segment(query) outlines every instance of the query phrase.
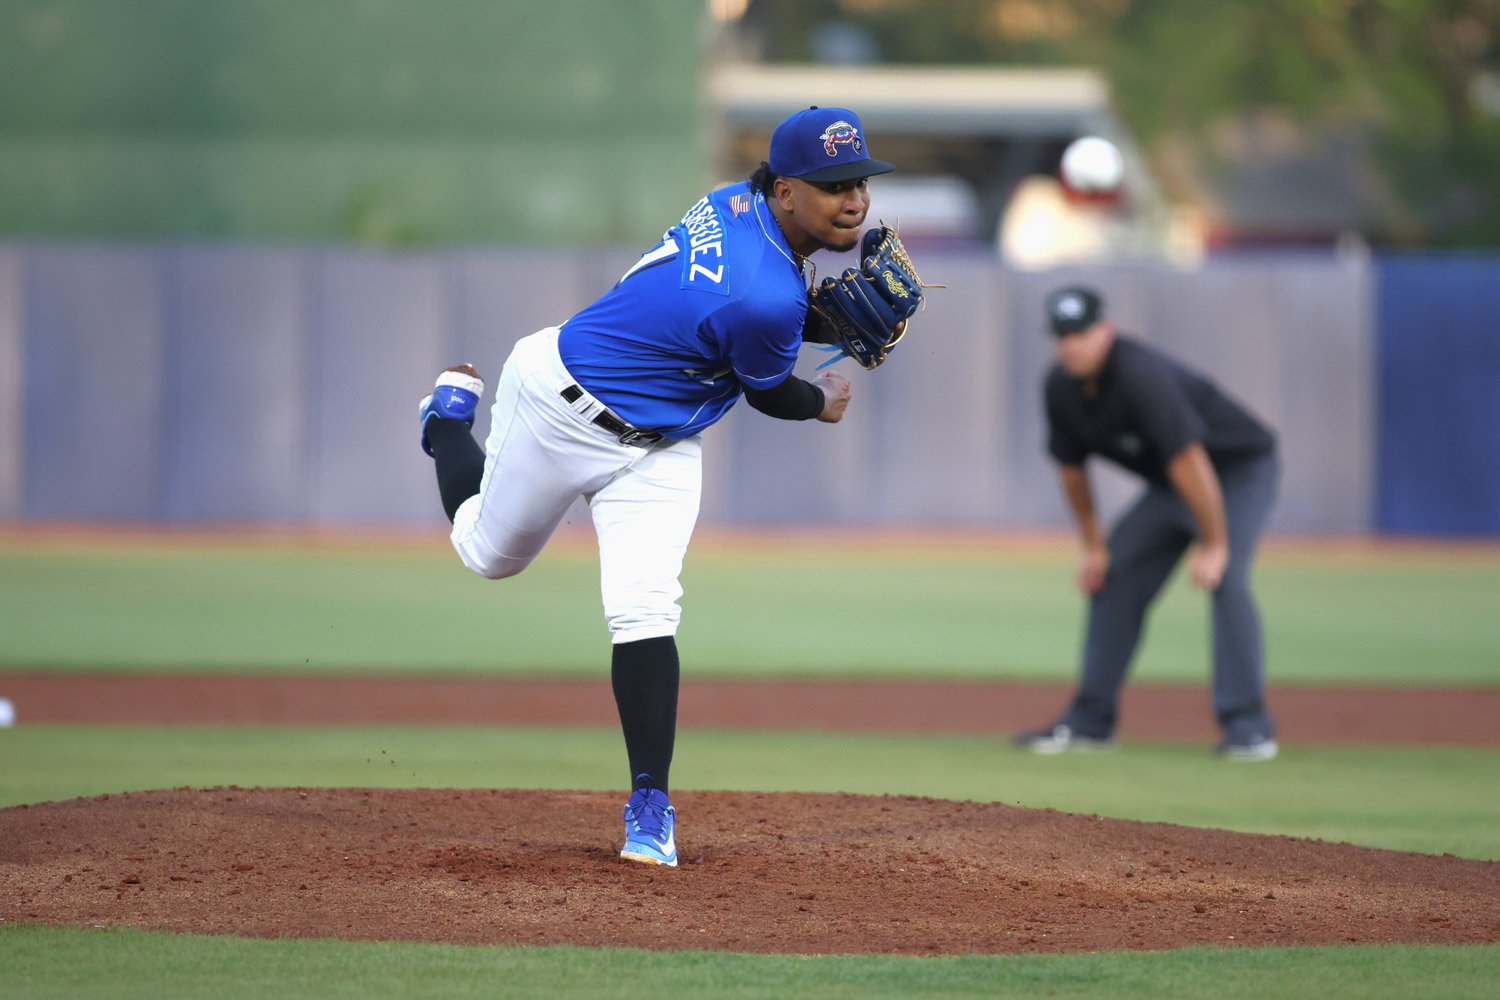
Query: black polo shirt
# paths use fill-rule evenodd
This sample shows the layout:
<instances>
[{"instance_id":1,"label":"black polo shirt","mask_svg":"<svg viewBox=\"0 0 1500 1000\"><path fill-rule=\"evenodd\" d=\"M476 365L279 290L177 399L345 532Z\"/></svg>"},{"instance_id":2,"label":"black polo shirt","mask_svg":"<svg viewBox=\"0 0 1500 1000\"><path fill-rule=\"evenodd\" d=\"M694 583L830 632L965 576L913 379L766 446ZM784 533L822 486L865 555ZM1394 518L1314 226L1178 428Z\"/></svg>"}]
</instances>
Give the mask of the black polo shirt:
<instances>
[{"instance_id":1,"label":"black polo shirt","mask_svg":"<svg viewBox=\"0 0 1500 1000\"><path fill-rule=\"evenodd\" d=\"M1099 376L1097 395L1085 394L1084 383L1055 364L1045 377L1045 405L1049 428L1048 451L1062 465L1082 465L1088 456L1095 453L1159 485L1168 485L1167 464L1190 444L1201 443L1216 469L1270 453L1275 447L1274 433L1212 382L1153 347L1118 334Z\"/></svg>"}]
</instances>

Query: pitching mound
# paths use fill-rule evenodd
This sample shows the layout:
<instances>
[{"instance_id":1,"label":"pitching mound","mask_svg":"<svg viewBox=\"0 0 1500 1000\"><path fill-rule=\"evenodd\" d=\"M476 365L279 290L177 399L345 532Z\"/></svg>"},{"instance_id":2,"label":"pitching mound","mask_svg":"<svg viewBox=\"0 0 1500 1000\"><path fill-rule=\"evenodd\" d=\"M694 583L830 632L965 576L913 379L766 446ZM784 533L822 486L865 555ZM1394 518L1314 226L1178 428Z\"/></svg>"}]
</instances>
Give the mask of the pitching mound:
<instances>
[{"instance_id":1,"label":"pitching mound","mask_svg":"<svg viewBox=\"0 0 1500 1000\"><path fill-rule=\"evenodd\" d=\"M1173 948L1188 945L1312 945L1383 942L1492 942L1500 939L1500 863L1385 851L1322 842L1129 822L988 804L843 795L678 792L680 870L653 868L617 860L621 795L592 792L229 788L127 794L0 809L0 919L48 925L126 926L217 934L407 940L479 944L570 944L797 953L955 954Z\"/></svg>"}]
</instances>

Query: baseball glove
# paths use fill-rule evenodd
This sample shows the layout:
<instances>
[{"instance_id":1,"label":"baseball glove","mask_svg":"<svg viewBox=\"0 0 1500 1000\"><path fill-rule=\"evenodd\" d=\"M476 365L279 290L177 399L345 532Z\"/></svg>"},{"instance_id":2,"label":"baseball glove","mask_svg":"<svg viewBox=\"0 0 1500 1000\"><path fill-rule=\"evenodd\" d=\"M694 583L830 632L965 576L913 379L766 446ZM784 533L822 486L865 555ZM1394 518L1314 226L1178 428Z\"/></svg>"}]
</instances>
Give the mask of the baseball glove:
<instances>
[{"instance_id":1,"label":"baseball glove","mask_svg":"<svg viewBox=\"0 0 1500 1000\"><path fill-rule=\"evenodd\" d=\"M819 365L819 370L847 356L853 358L866 369L874 369L885 361L888 353L902 338L909 326L903 326L924 302L924 288L896 231L883 223L865 232L861 244L859 269L849 268L838 278L828 277L809 293L810 306L825 321L836 356Z\"/></svg>"}]
</instances>

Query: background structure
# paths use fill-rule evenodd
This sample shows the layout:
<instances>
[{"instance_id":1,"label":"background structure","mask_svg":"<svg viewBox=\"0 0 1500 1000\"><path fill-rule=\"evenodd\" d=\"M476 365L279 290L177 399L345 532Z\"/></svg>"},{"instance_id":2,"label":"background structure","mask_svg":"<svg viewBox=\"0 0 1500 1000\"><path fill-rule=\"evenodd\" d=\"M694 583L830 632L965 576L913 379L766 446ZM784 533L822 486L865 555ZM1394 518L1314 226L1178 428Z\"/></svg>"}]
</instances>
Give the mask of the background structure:
<instances>
[{"instance_id":1,"label":"background structure","mask_svg":"<svg viewBox=\"0 0 1500 1000\"><path fill-rule=\"evenodd\" d=\"M543 5L465 0L418 4L394 0L258 0L225 4L178 0L10 0L0 16L0 233L63 237L351 240L384 246L500 240L562 244L639 239L656 233L687 191L705 182L702 99L697 86L703 25L701 0L640 0L626 5L564 0Z\"/></svg>"},{"instance_id":2,"label":"background structure","mask_svg":"<svg viewBox=\"0 0 1500 1000\"><path fill-rule=\"evenodd\" d=\"M514 340L587 304L710 184L744 175L775 120L804 103L842 101L862 108L878 151L904 168L874 185L874 215L899 220L937 291L895 364L858 381L856 404L839 430L814 434L738 412L711 433L705 524L1058 525L1066 517L1041 446L1038 385L1048 352L1039 317L1044 292L1065 280L1100 284L1122 326L1206 368L1278 428L1288 467L1276 531L1500 535L1500 342L1496 245L1460 253L1371 244L1357 228L1319 229L1329 240L1224 240L1224 220L1197 225L1215 199L1184 203L1169 136L1137 145L1134 121L1158 137L1162 123L1142 113L1138 83L1113 55L1087 69L1051 64L1101 29L1078 11L1033 24L968 1L952 6L953 50L972 62L938 67L927 27L910 52L922 66L882 65L879 49L907 5L649 2L625 6L570 0L547 8L453 0L426 6L346 0L205 5L176 0L17 0L0 15L0 518L341 525L434 523L425 460L411 443L411 406L438 367L471 359L493 378ZM1106 207L1068 204L1052 176L1063 144L1082 131L1113 135L1133 167L1124 199ZM1237 197L1293 210L1309 189L1273 183L1240 187ZM1473 136L1486 136L1485 72L1474 71ZM1127 486L1105 474L1105 501L1118 504ZM1121 102L1100 66L1129 83ZM1445 6L1442 25L1470 23Z\"/></svg>"},{"instance_id":3,"label":"background structure","mask_svg":"<svg viewBox=\"0 0 1500 1000\"><path fill-rule=\"evenodd\" d=\"M415 404L432 371L464 358L493 378L516 338L560 320L623 272L634 255L592 252L299 250L187 245L28 249L0 255L0 284L23 290L18 351L27 358L26 401L9 433L23 433L21 474L8 500L11 514L27 518L343 524L435 524L430 462L415 445ZM892 363L871 374L852 369L857 401L838 428L783 424L740 407L709 433L703 523L1023 526L1064 523L1055 476L1044 454L1039 378L1052 357L1041 317L1045 294L1060 281L1091 280L1103 289L1119 322L1212 372L1281 431L1288 471L1277 525L1298 531L1361 532L1374 528L1378 415L1373 270L1367 263L1267 259L1213 262L1188 272L1153 264L1027 272L970 254L932 253L921 257L925 276L942 283ZM824 356L805 347L804 370Z\"/></svg>"}]
</instances>

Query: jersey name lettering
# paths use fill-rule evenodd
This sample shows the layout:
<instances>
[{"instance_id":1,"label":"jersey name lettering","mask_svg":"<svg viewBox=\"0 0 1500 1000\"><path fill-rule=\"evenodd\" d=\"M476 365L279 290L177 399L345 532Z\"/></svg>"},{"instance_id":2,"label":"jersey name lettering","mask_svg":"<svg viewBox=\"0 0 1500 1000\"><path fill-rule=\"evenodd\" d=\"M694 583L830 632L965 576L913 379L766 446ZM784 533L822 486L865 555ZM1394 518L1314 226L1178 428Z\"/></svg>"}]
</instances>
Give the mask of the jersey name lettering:
<instances>
[{"instance_id":1,"label":"jersey name lettering","mask_svg":"<svg viewBox=\"0 0 1500 1000\"><path fill-rule=\"evenodd\" d=\"M687 252L683 258L682 287L699 289L725 295L729 294L724 257L724 233L721 219L708 198L704 196L684 217L681 224L686 236Z\"/></svg>"}]
</instances>

